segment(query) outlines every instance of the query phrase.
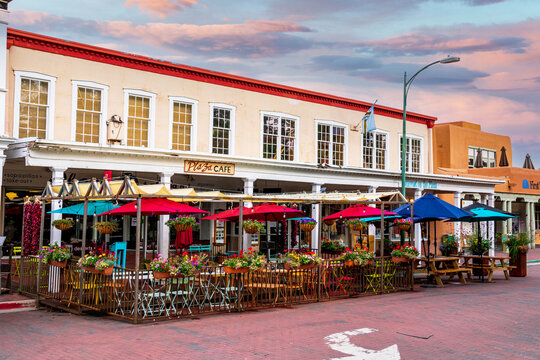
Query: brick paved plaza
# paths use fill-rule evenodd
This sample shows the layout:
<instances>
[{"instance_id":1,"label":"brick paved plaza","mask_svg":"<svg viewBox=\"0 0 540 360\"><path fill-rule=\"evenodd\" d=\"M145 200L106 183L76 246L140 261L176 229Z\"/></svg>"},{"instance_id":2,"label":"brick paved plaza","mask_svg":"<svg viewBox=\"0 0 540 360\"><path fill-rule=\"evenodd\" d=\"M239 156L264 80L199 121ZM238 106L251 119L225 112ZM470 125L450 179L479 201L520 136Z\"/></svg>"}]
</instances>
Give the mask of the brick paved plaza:
<instances>
[{"instance_id":1,"label":"brick paved plaza","mask_svg":"<svg viewBox=\"0 0 540 360\"><path fill-rule=\"evenodd\" d=\"M493 284L473 282L467 285L447 285L443 288L428 289L418 288L415 292L358 298L259 311L208 316L194 319L132 325L105 317L79 316L70 314L35 311L0 315L0 359L283 359L398 359L540 359L539 336L540 266L533 265L528 267L529 277L506 280L498 273ZM432 337L423 339L402 335L397 332L423 337Z\"/></svg>"}]
</instances>

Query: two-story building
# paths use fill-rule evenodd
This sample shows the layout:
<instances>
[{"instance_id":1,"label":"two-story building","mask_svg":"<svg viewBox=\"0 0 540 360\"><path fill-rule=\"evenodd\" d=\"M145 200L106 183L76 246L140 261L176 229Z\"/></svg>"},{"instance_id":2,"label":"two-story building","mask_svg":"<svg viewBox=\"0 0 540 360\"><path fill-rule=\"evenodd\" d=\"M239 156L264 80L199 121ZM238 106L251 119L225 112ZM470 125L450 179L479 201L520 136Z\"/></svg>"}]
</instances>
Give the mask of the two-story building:
<instances>
[{"instance_id":1,"label":"two-story building","mask_svg":"<svg viewBox=\"0 0 540 360\"><path fill-rule=\"evenodd\" d=\"M362 134L360 121L370 107L370 103L149 58L8 28L4 20L0 34L0 101L6 107L1 113L0 126L3 176L2 193L2 211L17 215L16 205L22 196L42 190L47 179L58 185L66 178L101 178L106 170L116 177L128 172L143 183L161 182L167 186L185 186L247 193L359 191L370 192L400 189L400 148L403 111L380 105L375 106L376 131ZM492 195L498 180L434 174L432 153L434 117L413 113L407 113L407 198L418 198L425 189L438 193L476 193ZM208 210L217 211L220 205L207 204ZM58 230L51 229L51 239L59 236Z\"/></svg>"}]
</instances>

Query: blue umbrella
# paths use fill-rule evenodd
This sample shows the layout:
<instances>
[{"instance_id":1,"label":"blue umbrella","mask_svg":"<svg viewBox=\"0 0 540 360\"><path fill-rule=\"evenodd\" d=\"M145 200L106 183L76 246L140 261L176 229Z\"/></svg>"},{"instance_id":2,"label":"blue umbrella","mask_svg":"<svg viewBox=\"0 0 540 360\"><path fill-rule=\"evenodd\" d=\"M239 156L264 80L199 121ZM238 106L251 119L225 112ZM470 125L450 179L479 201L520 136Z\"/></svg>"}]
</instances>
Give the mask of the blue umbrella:
<instances>
[{"instance_id":1,"label":"blue umbrella","mask_svg":"<svg viewBox=\"0 0 540 360\"><path fill-rule=\"evenodd\" d=\"M101 214L108 211L119 207L119 205L115 205L114 203L106 201L89 201L87 208L87 215L92 215ZM74 205L59 209L47 212L49 213L57 213L77 215L84 215L84 202Z\"/></svg>"}]
</instances>

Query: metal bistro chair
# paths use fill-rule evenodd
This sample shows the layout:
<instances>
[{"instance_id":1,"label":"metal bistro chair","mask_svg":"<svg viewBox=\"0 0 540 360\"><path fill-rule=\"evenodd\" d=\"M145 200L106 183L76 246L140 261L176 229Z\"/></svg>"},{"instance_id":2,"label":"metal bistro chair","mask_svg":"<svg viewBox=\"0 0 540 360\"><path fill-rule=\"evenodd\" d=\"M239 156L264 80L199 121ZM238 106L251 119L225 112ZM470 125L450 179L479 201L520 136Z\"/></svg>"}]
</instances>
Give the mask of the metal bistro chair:
<instances>
[{"instance_id":1,"label":"metal bistro chair","mask_svg":"<svg viewBox=\"0 0 540 360\"><path fill-rule=\"evenodd\" d=\"M14 259L15 265L15 269L14 276L20 276L20 265L22 254L22 247L20 246L15 246L17 247L13 247L13 255L15 256L19 256L19 258L18 259Z\"/></svg>"},{"instance_id":2,"label":"metal bistro chair","mask_svg":"<svg viewBox=\"0 0 540 360\"><path fill-rule=\"evenodd\" d=\"M382 291L383 292L390 292L390 289L395 290L392 280L394 277L396 272L396 268L392 261L388 260L384 261L382 288L381 287L381 260L375 262L375 264L373 273L364 275L366 279L366 289L364 290L365 294L371 290L374 292Z\"/></svg>"}]
</instances>

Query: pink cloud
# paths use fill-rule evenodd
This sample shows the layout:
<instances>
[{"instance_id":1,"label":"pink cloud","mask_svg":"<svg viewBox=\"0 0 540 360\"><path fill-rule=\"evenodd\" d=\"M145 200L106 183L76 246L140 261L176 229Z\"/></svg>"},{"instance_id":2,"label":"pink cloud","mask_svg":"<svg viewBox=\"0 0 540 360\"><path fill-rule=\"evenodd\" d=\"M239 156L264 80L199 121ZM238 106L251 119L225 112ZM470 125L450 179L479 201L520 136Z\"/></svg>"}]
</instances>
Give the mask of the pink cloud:
<instances>
[{"instance_id":1,"label":"pink cloud","mask_svg":"<svg viewBox=\"0 0 540 360\"><path fill-rule=\"evenodd\" d=\"M193 5L197 4L197 0L126 0L123 4L127 7L137 7L145 12L149 13L151 16L159 18L166 18L171 12L180 11Z\"/></svg>"}]
</instances>

